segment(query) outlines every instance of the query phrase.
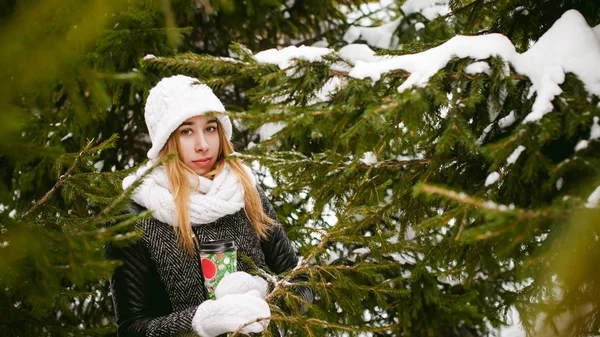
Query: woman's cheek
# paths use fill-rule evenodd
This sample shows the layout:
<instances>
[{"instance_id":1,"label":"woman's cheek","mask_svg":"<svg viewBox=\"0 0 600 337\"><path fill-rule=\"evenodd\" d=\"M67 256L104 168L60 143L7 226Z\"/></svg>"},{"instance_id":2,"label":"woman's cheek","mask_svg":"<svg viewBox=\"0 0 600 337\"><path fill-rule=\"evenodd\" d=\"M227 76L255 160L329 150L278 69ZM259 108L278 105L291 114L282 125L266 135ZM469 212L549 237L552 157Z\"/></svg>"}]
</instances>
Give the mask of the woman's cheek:
<instances>
[{"instance_id":1,"label":"woman's cheek","mask_svg":"<svg viewBox=\"0 0 600 337\"><path fill-rule=\"evenodd\" d=\"M215 132L207 135L207 139L210 146L218 146L219 144L219 137L217 133Z\"/></svg>"},{"instance_id":2,"label":"woman's cheek","mask_svg":"<svg viewBox=\"0 0 600 337\"><path fill-rule=\"evenodd\" d=\"M192 137L180 137L179 140L179 144L180 148L185 158L189 151L194 151L194 144L192 140L191 141Z\"/></svg>"}]
</instances>

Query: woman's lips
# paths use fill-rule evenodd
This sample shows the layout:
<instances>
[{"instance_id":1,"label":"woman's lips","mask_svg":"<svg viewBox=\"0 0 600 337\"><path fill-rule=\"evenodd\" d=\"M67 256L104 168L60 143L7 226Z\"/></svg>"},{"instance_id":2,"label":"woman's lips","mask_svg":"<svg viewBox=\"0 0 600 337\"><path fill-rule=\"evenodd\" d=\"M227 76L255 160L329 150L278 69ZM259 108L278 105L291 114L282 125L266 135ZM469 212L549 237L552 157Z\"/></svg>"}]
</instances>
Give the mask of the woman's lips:
<instances>
[{"instance_id":1,"label":"woman's lips","mask_svg":"<svg viewBox=\"0 0 600 337\"><path fill-rule=\"evenodd\" d=\"M201 158L203 159L195 160L194 159L193 163L199 166L206 166L210 164L211 158Z\"/></svg>"}]
</instances>

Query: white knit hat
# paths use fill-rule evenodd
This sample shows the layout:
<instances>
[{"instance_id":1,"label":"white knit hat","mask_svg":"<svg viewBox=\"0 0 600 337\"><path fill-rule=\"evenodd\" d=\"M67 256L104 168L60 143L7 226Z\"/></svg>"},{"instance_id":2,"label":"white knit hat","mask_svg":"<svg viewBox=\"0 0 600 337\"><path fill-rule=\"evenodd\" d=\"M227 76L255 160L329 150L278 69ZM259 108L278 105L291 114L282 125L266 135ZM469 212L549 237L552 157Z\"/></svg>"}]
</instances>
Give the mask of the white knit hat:
<instances>
[{"instance_id":1,"label":"white knit hat","mask_svg":"<svg viewBox=\"0 0 600 337\"><path fill-rule=\"evenodd\" d=\"M148 159L156 159L171 134L188 118L209 113L215 113L227 138L231 140L232 130L232 125L223 105L208 86L202 84L196 79L182 75L178 75L162 79L155 87L151 89L147 98L145 108L145 119L152 145L147 154Z\"/></svg>"}]
</instances>

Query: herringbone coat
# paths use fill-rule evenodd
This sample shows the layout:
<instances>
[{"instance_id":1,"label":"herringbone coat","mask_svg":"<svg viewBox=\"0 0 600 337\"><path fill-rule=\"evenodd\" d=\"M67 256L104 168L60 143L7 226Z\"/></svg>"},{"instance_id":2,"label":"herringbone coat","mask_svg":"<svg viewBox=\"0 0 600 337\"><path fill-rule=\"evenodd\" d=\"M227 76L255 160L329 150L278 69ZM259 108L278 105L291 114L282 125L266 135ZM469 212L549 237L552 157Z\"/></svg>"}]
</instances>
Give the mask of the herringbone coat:
<instances>
[{"instance_id":1,"label":"herringbone coat","mask_svg":"<svg viewBox=\"0 0 600 337\"><path fill-rule=\"evenodd\" d=\"M119 337L141 336L154 337L193 335L191 323L197 308L205 299L199 255L191 256L185 252L176 238L172 226L154 219L141 220L136 225L143 233L142 237L133 244L125 247L107 247L107 254L109 258L121 260L123 264L116 269L111 279L111 290L114 301ZM281 225L278 222L266 240L260 240L243 209L235 213L225 216L212 223L192 226L193 231L199 241L233 239L238 249L238 270L249 271L249 266L239 257L244 255L252 259L259 268L268 267L272 272L279 273L289 270L296 266L298 258ZM276 212L260 190L261 200L266 214L276 220ZM312 290L304 289L299 292L305 300L312 301ZM133 204L130 211L138 212L142 210L141 206Z\"/></svg>"}]
</instances>

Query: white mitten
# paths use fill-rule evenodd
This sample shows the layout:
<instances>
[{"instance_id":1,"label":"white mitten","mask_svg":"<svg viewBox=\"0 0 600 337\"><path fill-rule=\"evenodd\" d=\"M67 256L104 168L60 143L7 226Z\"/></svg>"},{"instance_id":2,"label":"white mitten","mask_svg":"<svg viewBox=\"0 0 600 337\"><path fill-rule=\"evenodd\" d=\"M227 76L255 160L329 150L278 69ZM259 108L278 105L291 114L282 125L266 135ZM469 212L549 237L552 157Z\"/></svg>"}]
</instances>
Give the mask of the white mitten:
<instances>
[{"instance_id":1,"label":"white mitten","mask_svg":"<svg viewBox=\"0 0 600 337\"><path fill-rule=\"evenodd\" d=\"M245 324L261 318L265 319L252 323L239 331L245 334L262 332L268 325L271 314L269 306L265 300L261 298L259 292L255 290L243 294L232 294L213 300L208 300L202 303L197 309L192 321L192 326L195 332L203 337L214 337L227 332L233 332Z\"/></svg>"},{"instance_id":2,"label":"white mitten","mask_svg":"<svg viewBox=\"0 0 600 337\"><path fill-rule=\"evenodd\" d=\"M268 284L264 279L258 276L253 276L245 272L239 271L224 276L219 283L215 290L215 295L217 299L230 294L243 294L253 290L257 290L263 299L266 297Z\"/></svg>"}]
</instances>

